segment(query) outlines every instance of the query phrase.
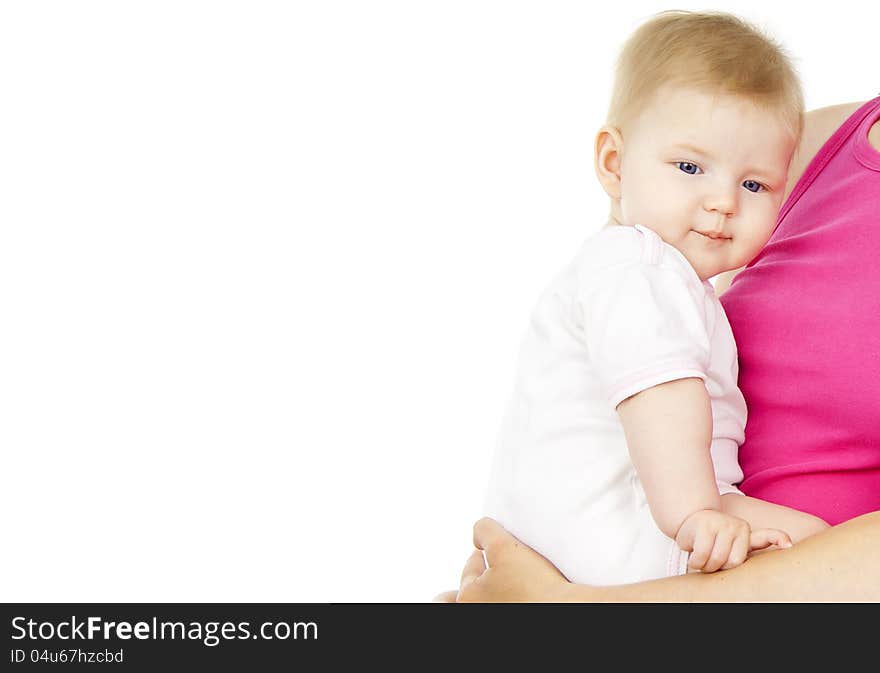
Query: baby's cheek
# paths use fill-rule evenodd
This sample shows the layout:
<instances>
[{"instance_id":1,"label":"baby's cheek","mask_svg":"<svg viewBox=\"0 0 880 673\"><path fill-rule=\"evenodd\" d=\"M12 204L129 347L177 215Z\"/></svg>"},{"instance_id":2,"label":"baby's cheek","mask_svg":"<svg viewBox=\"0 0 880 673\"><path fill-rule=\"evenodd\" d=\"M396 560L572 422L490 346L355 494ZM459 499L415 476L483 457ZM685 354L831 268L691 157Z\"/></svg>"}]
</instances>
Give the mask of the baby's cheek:
<instances>
[{"instance_id":1,"label":"baby's cheek","mask_svg":"<svg viewBox=\"0 0 880 673\"><path fill-rule=\"evenodd\" d=\"M775 227L775 220L774 222L762 228L756 228L750 235L746 237L746 242L749 250L754 255L761 251L770 238Z\"/></svg>"},{"instance_id":2,"label":"baby's cheek","mask_svg":"<svg viewBox=\"0 0 880 673\"><path fill-rule=\"evenodd\" d=\"M763 246L759 241L748 241L746 244L735 246L730 264L732 269L741 267L747 264L754 259L761 250Z\"/></svg>"},{"instance_id":3,"label":"baby's cheek","mask_svg":"<svg viewBox=\"0 0 880 673\"><path fill-rule=\"evenodd\" d=\"M664 190L652 188L652 182L648 180L630 183L629 189L624 191L621 203L626 224L641 224L659 232L668 232L675 227L674 223L680 220L681 210Z\"/></svg>"}]
</instances>

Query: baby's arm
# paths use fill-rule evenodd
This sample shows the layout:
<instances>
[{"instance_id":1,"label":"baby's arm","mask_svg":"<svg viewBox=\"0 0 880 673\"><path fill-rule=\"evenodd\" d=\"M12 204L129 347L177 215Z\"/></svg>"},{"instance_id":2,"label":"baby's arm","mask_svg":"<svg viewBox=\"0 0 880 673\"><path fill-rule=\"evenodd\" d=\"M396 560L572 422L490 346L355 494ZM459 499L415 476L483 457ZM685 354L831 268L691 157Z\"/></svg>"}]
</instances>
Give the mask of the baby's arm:
<instances>
[{"instance_id":1,"label":"baby's arm","mask_svg":"<svg viewBox=\"0 0 880 673\"><path fill-rule=\"evenodd\" d=\"M725 513L738 517L747 521L753 529L758 528L774 528L783 530L788 533L793 543L797 543L805 538L829 528L828 524L818 517L796 510L747 496L731 493L721 496L722 503L721 508Z\"/></svg>"},{"instance_id":2,"label":"baby's arm","mask_svg":"<svg viewBox=\"0 0 880 673\"><path fill-rule=\"evenodd\" d=\"M721 503L710 453L712 422L710 400L703 381L695 377L667 382L647 389L621 402L617 407L632 460L645 492L653 518L662 532L674 540L687 516L701 510L721 510Z\"/></svg>"},{"instance_id":3,"label":"baby's arm","mask_svg":"<svg viewBox=\"0 0 880 673\"><path fill-rule=\"evenodd\" d=\"M749 552L773 545L788 546L792 543L784 532L756 526L752 529L748 520L723 509L710 452L712 417L709 397L703 382L695 377L664 383L645 390L623 401L617 408L624 430L631 457L645 492L653 518L661 531L676 541L681 549L692 552L688 564L691 569L709 572L734 567L745 561Z\"/></svg>"}]
</instances>

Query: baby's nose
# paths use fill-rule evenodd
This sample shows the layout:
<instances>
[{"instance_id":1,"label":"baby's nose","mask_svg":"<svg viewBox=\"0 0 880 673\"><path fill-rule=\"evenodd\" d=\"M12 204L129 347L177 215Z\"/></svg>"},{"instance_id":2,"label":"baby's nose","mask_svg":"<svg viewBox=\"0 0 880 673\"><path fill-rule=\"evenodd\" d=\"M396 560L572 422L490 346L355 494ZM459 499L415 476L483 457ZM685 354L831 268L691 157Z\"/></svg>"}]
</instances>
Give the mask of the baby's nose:
<instances>
[{"instance_id":1,"label":"baby's nose","mask_svg":"<svg viewBox=\"0 0 880 673\"><path fill-rule=\"evenodd\" d=\"M730 190L720 190L706 196L704 203L704 208L710 212L715 212L721 215L721 221L723 225L723 218L728 217L734 214L736 210L736 195L734 191Z\"/></svg>"}]
</instances>

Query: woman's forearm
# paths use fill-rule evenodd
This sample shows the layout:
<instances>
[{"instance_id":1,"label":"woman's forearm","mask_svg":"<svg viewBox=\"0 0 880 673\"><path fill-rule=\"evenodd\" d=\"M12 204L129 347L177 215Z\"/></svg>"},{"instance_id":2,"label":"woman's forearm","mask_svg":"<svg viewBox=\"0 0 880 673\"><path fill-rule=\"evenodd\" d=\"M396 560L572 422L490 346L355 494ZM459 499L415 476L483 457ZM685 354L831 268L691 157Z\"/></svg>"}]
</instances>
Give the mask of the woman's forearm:
<instances>
[{"instance_id":1,"label":"woman's forearm","mask_svg":"<svg viewBox=\"0 0 880 673\"><path fill-rule=\"evenodd\" d=\"M812 536L788 549L770 552L752 557L746 563L733 569L709 574L692 574L633 584L608 587L567 586L564 599L576 602L880 602L880 511L856 518Z\"/></svg>"}]
</instances>

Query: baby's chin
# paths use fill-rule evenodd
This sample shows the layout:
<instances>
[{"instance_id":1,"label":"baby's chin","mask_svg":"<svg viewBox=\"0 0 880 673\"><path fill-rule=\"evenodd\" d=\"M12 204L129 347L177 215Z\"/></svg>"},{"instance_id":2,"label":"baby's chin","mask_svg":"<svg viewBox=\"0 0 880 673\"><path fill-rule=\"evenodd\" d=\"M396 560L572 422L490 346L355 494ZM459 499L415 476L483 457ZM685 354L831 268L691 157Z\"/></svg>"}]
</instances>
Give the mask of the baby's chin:
<instances>
[{"instance_id":1,"label":"baby's chin","mask_svg":"<svg viewBox=\"0 0 880 673\"><path fill-rule=\"evenodd\" d=\"M705 281L712 277L732 269L729 264L724 263L717 259L709 260L704 258L686 254L685 256L701 280Z\"/></svg>"}]
</instances>

